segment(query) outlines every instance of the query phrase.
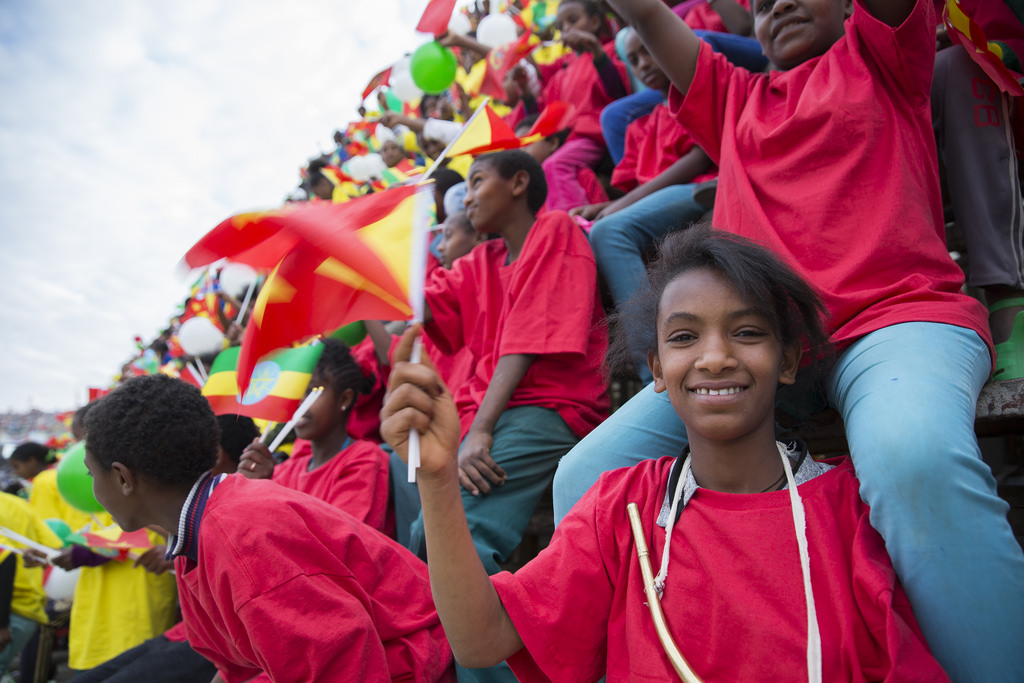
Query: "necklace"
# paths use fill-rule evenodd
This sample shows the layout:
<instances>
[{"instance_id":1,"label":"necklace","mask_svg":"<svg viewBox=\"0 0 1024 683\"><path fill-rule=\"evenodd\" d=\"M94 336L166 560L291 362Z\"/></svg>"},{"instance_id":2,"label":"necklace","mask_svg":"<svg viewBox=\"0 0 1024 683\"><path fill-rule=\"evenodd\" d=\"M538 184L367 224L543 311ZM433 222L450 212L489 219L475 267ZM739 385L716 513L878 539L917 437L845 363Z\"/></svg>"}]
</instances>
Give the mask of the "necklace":
<instances>
[{"instance_id":1,"label":"necklace","mask_svg":"<svg viewBox=\"0 0 1024 683\"><path fill-rule=\"evenodd\" d=\"M783 486L786 478L786 474L785 469L778 479L760 492L762 493L772 491L780 490Z\"/></svg>"}]
</instances>

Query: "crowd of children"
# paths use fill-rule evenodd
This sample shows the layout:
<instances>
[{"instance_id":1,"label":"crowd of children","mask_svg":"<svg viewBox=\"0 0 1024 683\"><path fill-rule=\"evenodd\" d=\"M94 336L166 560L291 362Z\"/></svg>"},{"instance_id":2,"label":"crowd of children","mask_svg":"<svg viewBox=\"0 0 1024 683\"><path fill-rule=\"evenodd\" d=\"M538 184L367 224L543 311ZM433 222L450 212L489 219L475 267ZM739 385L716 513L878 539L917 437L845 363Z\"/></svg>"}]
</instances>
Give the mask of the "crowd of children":
<instances>
[{"instance_id":1,"label":"crowd of children","mask_svg":"<svg viewBox=\"0 0 1024 683\"><path fill-rule=\"evenodd\" d=\"M131 562L70 545L54 557L0 551L0 660L34 664L32 630L47 619L38 563L80 570L71 616L71 666L83 681L607 680L1012 681L1024 676L1024 559L973 430L977 398L985 382L1024 377L1024 207L1016 163L1013 92L955 31L937 33L943 8L987 31L1004 69L1020 78L1024 23L1020 4L1001 0L689 0L514 2L506 10L545 41L504 75L505 97L490 103L521 136L551 102L570 104L560 131L520 149L448 159L443 152L483 100L480 82L497 49L460 32L439 39L459 52L459 74L451 90L409 107L381 88L376 111L336 135L338 150L310 161L290 201L342 202L417 180L434 162L435 230L422 325L367 320L367 339L351 346L327 335L308 386L323 390L294 427L296 439L285 459L270 449L247 418L215 414L195 386L159 373L129 379L75 417L101 514L84 514L59 495L50 450L27 443L11 455L17 474L33 484L27 504L3 494L3 527L59 548L42 519L62 518L71 528L147 529L154 550ZM775 425L777 408L802 421L828 406L842 415L851 454L827 461ZM557 528L549 546L515 573L503 571L543 496L553 497ZM945 244L950 217L962 227L970 249L970 280L985 302L965 294L965 275ZM609 378L635 372L644 388L611 414ZM417 483L405 482L411 433L419 433ZM423 363L409 363L416 338L425 347Z\"/></svg>"}]
</instances>

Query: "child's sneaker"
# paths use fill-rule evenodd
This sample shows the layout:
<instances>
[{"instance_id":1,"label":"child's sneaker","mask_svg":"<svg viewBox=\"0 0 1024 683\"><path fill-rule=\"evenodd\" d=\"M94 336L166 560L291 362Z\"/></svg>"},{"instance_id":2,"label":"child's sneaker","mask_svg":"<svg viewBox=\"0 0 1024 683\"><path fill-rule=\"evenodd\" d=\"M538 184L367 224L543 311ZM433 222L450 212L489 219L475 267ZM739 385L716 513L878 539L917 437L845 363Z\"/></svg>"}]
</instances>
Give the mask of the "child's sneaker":
<instances>
[{"instance_id":1,"label":"child's sneaker","mask_svg":"<svg viewBox=\"0 0 1024 683\"><path fill-rule=\"evenodd\" d=\"M991 377L992 381L1001 381L1024 378L1024 311L1016 313L1010 336L1006 341L994 345L996 354L995 369ZM989 311L997 311L1007 308L1024 306L1024 297L1016 297L1002 300L992 305Z\"/></svg>"}]
</instances>

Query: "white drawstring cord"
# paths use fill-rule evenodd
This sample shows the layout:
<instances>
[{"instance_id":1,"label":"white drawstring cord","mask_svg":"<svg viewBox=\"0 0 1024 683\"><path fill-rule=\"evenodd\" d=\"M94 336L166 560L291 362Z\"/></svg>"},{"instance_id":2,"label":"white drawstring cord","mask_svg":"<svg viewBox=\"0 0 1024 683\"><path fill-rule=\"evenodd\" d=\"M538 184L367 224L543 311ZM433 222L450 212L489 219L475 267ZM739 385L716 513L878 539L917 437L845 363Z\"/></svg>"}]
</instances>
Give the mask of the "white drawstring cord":
<instances>
[{"instance_id":1,"label":"white drawstring cord","mask_svg":"<svg viewBox=\"0 0 1024 683\"><path fill-rule=\"evenodd\" d=\"M780 441L775 443L783 461L788 487L800 559L807 611L808 632L807 649L808 679L810 683L822 683L822 659L820 634L811 582L805 511L797 488L789 458L790 452ZM690 469L690 459L689 454L684 464L673 495L669 519L664 531L666 536L660 570L653 581L660 600L663 595L668 571L672 531L677 520L678 508Z\"/></svg>"}]
</instances>

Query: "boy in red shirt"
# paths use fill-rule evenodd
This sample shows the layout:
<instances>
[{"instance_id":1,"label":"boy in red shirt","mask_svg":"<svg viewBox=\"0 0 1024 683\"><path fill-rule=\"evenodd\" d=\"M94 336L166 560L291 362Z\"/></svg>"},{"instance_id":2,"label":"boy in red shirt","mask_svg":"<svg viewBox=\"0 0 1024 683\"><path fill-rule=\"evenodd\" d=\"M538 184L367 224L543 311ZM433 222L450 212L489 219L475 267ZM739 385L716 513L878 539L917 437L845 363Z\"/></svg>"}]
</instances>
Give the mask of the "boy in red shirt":
<instances>
[{"instance_id":1,"label":"boy in red shirt","mask_svg":"<svg viewBox=\"0 0 1024 683\"><path fill-rule=\"evenodd\" d=\"M180 602L191 646L215 664L225 683L241 683L261 674L272 681L321 680L377 680L454 681L450 651L432 603L425 566L399 545L335 507L268 481L252 481L238 475L210 475L217 456L218 428L208 403L195 388L161 374L131 379L103 399L89 414L86 460L97 499L127 532L153 524L175 531L167 543L175 560Z\"/></svg>"},{"instance_id":2,"label":"boy in red shirt","mask_svg":"<svg viewBox=\"0 0 1024 683\"><path fill-rule=\"evenodd\" d=\"M475 361L470 379L454 389L461 422L460 468L464 502L481 560L492 574L519 543L538 500L550 482L559 458L608 414L608 398L601 368L608 341L596 284L596 266L584 233L564 212L554 211L535 218L546 197L546 180L540 164L524 151L514 150L479 157L470 169L465 200L467 217L479 232L499 234L456 261L451 270L435 269L426 285L427 322L425 329L431 341L445 354L468 347ZM425 550L421 518L413 525L411 547L423 556Z\"/></svg>"}]
</instances>

